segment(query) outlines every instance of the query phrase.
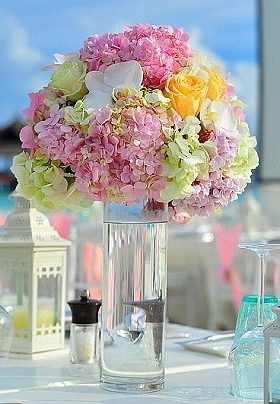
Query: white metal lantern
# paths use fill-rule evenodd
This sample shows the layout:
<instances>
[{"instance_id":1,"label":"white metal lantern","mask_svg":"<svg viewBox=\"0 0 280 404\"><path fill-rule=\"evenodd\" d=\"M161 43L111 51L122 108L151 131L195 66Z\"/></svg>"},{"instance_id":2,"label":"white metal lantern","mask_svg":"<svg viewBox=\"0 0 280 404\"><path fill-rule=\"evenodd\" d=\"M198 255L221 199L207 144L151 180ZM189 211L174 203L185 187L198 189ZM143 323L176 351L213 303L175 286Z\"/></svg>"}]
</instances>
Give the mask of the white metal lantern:
<instances>
[{"instance_id":1,"label":"white metal lantern","mask_svg":"<svg viewBox=\"0 0 280 404\"><path fill-rule=\"evenodd\" d=\"M47 217L32 207L26 199L14 194L15 210L11 212L0 232L0 304L11 312L14 332L11 352L31 356L36 353L64 348L65 285L67 250L70 242L60 237L56 230L51 226Z\"/></svg>"},{"instance_id":2,"label":"white metal lantern","mask_svg":"<svg viewBox=\"0 0 280 404\"><path fill-rule=\"evenodd\" d=\"M267 325L264 331L264 403L267 404L280 404L280 306L276 305L271 309L276 313L277 317L274 321Z\"/></svg>"}]
</instances>

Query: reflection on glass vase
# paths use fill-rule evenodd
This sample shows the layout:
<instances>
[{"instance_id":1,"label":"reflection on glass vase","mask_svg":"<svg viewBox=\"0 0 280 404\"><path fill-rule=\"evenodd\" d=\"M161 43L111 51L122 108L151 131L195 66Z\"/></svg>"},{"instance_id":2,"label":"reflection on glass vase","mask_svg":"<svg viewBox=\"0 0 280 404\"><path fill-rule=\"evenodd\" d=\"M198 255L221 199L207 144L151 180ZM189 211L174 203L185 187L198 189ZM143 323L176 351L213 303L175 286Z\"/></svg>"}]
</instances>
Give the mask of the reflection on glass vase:
<instances>
[{"instance_id":1,"label":"reflection on glass vase","mask_svg":"<svg viewBox=\"0 0 280 404\"><path fill-rule=\"evenodd\" d=\"M112 391L147 392L160 390L164 385L165 327L166 275L167 205L149 200L128 206L108 202L104 206L104 254L102 300L101 366L101 387Z\"/></svg>"}]
</instances>

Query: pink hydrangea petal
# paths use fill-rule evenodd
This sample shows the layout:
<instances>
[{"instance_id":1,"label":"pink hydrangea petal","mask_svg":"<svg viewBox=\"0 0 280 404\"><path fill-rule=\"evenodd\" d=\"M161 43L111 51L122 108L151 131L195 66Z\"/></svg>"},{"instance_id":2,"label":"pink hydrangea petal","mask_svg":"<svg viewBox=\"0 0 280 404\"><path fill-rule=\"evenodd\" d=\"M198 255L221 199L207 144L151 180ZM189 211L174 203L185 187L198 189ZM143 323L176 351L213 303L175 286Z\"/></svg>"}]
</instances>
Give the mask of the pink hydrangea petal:
<instances>
[{"instance_id":1,"label":"pink hydrangea petal","mask_svg":"<svg viewBox=\"0 0 280 404\"><path fill-rule=\"evenodd\" d=\"M34 133L31 126L27 125L28 126L24 126L21 130L19 136L22 143L22 147L24 148L28 148L29 149L34 150L38 148L38 144L35 140L34 135Z\"/></svg>"},{"instance_id":2,"label":"pink hydrangea petal","mask_svg":"<svg viewBox=\"0 0 280 404\"><path fill-rule=\"evenodd\" d=\"M127 28L123 33L96 35L87 39L84 44L84 48L80 50L80 58L88 63L88 67L90 71L97 71L104 72L108 66L116 63L134 60L139 62L143 68L144 76L144 86L155 88L163 87L167 77L172 73L176 72L187 65L193 54L188 42L188 36L184 30L168 26L159 26L144 24L138 24Z\"/></svg>"}]
</instances>

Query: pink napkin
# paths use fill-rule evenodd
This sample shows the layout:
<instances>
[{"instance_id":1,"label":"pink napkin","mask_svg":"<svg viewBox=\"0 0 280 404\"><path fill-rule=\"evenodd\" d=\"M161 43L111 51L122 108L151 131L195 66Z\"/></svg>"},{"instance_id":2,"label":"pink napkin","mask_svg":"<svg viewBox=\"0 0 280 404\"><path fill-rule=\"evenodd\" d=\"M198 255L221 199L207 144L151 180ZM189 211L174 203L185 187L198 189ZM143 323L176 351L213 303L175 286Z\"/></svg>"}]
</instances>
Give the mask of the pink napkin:
<instances>
[{"instance_id":1,"label":"pink napkin","mask_svg":"<svg viewBox=\"0 0 280 404\"><path fill-rule=\"evenodd\" d=\"M237 312L239 308L242 297L244 294L243 288L238 274L231 264L234 258L235 252L236 247L238 242L241 230L241 226L238 224L229 227L218 224L214 224L214 231L220 264L220 268L218 272L218 279L222 282L230 283L231 290L235 311Z\"/></svg>"},{"instance_id":2,"label":"pink napkin","mask_svg":"<svg viewBox=\"0 0 280 404\"><path fill-rule=\"evenodd\" d=\"M7 214L1 213L0 214L0 226L4 225L6 220Z\"/></svg>"},{"instance_id":3,"label":"pink napkin","mask_svg":"<svg viewBox=\"0 0 280 404\"><path fill-rule=\"evenodd\" d=\"M277 263L276 263L273 268L273 287L274 293L277 297L279 293L279 287L280 269L280 265Z\"/></svg>"},{"instance_id":4,"label":"pink napkin","mask_svg":"<svg viewBox=\"0 0 280 404\"><path fill-rule=\"evenodd\" d=\"M94 244L89 242L85 242L83 248L84 265L85 273L85 278L86 284L94 285L90 290L91 297L95 299L101 299L101 289L102 267L102 256L103 252L102 245Z\"/></svg>"},{"instance_id":5,"label":"pink napkin","mask_svg":"<svg viewBox=\"0 0 280 404\"><path fill-rule=\"evenodd\" d=\"M61 213L62 214L56 213L51 213L49 217L50 221L50 222L54 228L58 231L59 235L64 238L68 238L69 236L70 226L71 222L71 218L69 215Z\"/></svg>"}]
</instances>

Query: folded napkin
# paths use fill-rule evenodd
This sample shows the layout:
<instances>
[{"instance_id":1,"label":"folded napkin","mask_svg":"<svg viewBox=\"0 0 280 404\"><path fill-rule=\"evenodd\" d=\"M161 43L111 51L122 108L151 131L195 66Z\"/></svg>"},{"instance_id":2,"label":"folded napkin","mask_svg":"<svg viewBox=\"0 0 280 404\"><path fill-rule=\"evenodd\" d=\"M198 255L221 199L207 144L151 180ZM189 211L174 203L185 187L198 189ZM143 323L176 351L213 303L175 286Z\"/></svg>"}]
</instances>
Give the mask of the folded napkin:
<instances>
[{"instance_id":1,"label":"folded napkin","mask_svg":"<svg viewBox=\"0 0 280 404\"><path fill-rule=\"evenodd\" d=\"M226 358L228 355L231 346L233 342L233 338L228 339L213 341L205 341L189 343L187 341L181 342L183 341L177 342L184 348L189 350L218 356Z\"/></svg>"}]
</instances>

